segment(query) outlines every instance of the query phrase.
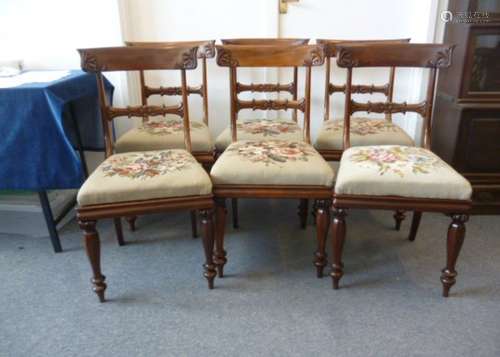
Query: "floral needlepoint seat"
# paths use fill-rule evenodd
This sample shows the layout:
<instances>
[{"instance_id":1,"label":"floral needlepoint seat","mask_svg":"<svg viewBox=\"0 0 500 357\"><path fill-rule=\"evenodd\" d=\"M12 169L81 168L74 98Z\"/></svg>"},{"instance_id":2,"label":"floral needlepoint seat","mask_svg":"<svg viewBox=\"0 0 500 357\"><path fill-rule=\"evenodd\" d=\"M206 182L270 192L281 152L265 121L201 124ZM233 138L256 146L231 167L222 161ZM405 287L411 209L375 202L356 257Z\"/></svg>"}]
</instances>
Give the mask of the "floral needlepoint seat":
<instances>
[{"instance_id":1,"label":"floral needlepoint seat","mask_svg":"<svg viewBox=\"0 0 500 357\"><path fill-rule=\"evenodd\" d=\"M302 130L296 122L288 120L255 119L257 120L239 120L237 123L237 136L238 140L278 140L299 141L303 141L303 134ZM224 151L231 143L231 129L228 127L217 137L215 145L218 151Z\"/></svg>"},{"instance_id":2,"label":"floral needlepoint seat","mask_svg":"<svg viewBox=\"0 0 500 357\"><path fill-rule=\"evenodd\" d=\"M414 146L415 144L411 137L405 131L395 124L385 119L355 118L351 118L350 129L350 136L351 146L384 145L399 145ZM343 129L344 121L339 119L325 121L319 132L314 147L319 150L343 150Z\"/></svg>"},{"instance_id":3,"label":"floral needlepoint seat","mask_svg":"<svg viewBox=\"0 0 500 357\"><path fill-rule=\"evenodd\" d=\"M311 145L301 141L289 142L291 141L273 140L260 141L242 140L229 145L213 166L211 173L212 181L217 185L287 185L310 186L321 186L332 187L334 178L334 171L330 166Z\"/></svg>"},{"instance_id":4,"label":"floral needlepoint seat","mask_svg":"<svg viewBox=\"0 0 500 357\"><path fill-rule=\"evenodd\" d=\"M203 168L188 151L180 149L158 151L135 152L116 154L109 157L91 174L79 191L77 199L80 206L164 198L190 196L211 195L212 186L209 176Z\"/></svg>"},{"instance_id":5,"label":"floral needlepoint seat","mask_svg":"<svg viewBox=\"0 0 500 357\"><path fill-rule=\"evenodd\" d=\"M181 119L151 119L143 123L139 127L128 131L117 140L115 144L115 151L118 153L141 151L172 149L177 149L184 148L184 142L183 125ZM200 121L190 121L190 128L192 147L192 152L208 152L213 151L214 147L208 126L204 123Z\"/></svg>"},{"instance_id":6,"label":"floral needlepoint seat","mask_svg":"<svg viewBox=\"0 0 500 357\"><path fill-rule=\"evenodd\" d=\"M427 149L416 147L385 145L379 146L354 147L345 151L341 160L335 187L335 195L344 195L399 196L404 197L461 200L470 200L472 189L470 183L436 155Z\"/></svg>"}]
</instances>

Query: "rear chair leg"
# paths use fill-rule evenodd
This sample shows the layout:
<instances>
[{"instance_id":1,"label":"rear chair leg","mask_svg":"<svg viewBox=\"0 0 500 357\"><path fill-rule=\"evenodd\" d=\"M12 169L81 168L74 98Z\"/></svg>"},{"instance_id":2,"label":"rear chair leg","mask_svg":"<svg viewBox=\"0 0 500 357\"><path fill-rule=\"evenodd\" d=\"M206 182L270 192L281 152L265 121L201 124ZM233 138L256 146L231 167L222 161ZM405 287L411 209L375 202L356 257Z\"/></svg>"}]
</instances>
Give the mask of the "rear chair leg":
<instances>
[{"instance_id":1,"label":"rear chair leg","mask_svg":"<svg viewBox=\"0 0 500 357\"><path fill-rule=\"evenodd\" d=\"M298 208L298 213L300 221L300 227L303 229L305 229L307 225L307 221L308 209L309 202L308 199L301 199Z\"/></svg>"},{"instance_id":2,"label":"rear chair leg","mask_svg":"<svg viewBox=\"0 0 500 357\"><path fill-rule=\"evenodd\" d=\"M193 238L197 238L198 237L197 224L197 219L196 214L197 214L196 210L194 210L190 212L191 224L192 232L192 236Z\"/></svg>"},{"instance_id":3,"label":"rear chair leg","mask_svg":"<svg viewBox=\"0 0 500 357\"><path fill-rule=\"evenodd\" d=\"M339 289L339 282L343 275L344 275L343 268L342 256L346 232L346 226L345 222L346 210L339 208L333 208L332 242L332 252L333 257L331 276L332 277L333 289Z\"/></svg>"},{"instance_id":4,"label":"rear chair leg","mask_svg":"<svg viewBox=\"0 0 500 357\"><path fill-rule=\"evenodd\" d=\"M393 216L395 220L395 228L398 232L400 230L402 221L406 218L405 211L403 210L396 210Z\"/></svg>"},{"instance_id":5,"label":"rear chair leg","mask_svg":"<svg viewBox=\"0 0 500 357\"><path fill-rule=\"evenodd\" d=\"M331 200L316 200L315 202L316 212L315 212L317 236L317 249L314 255L314 264L316 268L317 272L317 277L322 279L324 267L327 265L327 255L325 251L325 248L329 225L330 217L330 212Z\"/></svg>"},{"instance_id":6,"label":"rear chair leg","mask_svg":"<svg viewBox=\"0 0 500 357\"><path fill-rule=\"evenodd\" d=\"M120 216L116 218L114 218L114 223L117 239L119 246L121 246L125 245L121 220Z\"/></svg>"},{"instance_id":7,"label":"rear chair leg","mask_svg":"<svg viewBox=\"0 0 500 357\"><path fill-rule=\"evenodd\" d=\"M239 228L239 220L238 205L238 201L236 198L232 198L231 200L232 212L232 222L234 230Z\"/></svg>"},{"instance_id":8,"label":"rear chair leg","mask_svg":"<svg viewBox=\"0 0 500 357\"><path fill-rule=\"evenodd\" d=\"M454 214L452 216L452 221L448 229L447 242L447 257L446 266L442 271L441 280L443 287L443 291L442 293L443 297L448 297L450 289L456 282L457 273L455 269L456 262L460 252L465 236L465 223L468 219L468 215Z\"/></svg>"},{"instance_id":9,"label":"rear chair leg","mask_svg":"<svg viewBox=\"0 0 500 357\"><path fill-rule=\"evenodd\" d=\"M101 303L105 301L105 291L107 286L105 282L105 276L101 273L100 256L100 243L98 233L96 229L96 221L89 221L79 220L79 226L84 232L84 240L86 252L92 269L93 275L91 281L93 285L93 290L97 295Z\"/></svg>"},{"instance_id":10,"label":"rear chair leg","mask_svg":"<svg viewBox=\"0 0 500 357\"><path fill-rule=\"evenodd\" d=\"M226 252L224 249L225 220L227 212L224 198L215 198L216 210L216 217L215 242L214 261L217 267L218 277L222 278L224 274L224 265L227 263Z\"/></svg>"},{"instance_id":11,"label":"rear chair leg","mask_svg":"<svg viewBox=\"0 0 500 357\"><path fill-rule=\"evenodd\" d=\"M409 241L414 241L416 237L417 233L420 223L422 215L422 212L414 211L413 214L411 226L410 230L409 237L408 236Z\"/></svg>"},{"instance_id":12,"label":"rear chair leg","mask_svg":"<svg viewBox=\"0 0 500 357\"><path fill-rule=\"evenodd\" d=\"M207 280L209 289L214 289L214 279L216 275L216 267L213 261L214 241L214 237L213 210L211 209L209 210L200 210L200 217L202 232L202 238L206 261L204 265L204 276Z\"/></svg>"},{"instance_id":13,"label":"rear chair leg","mask_svg":"<svg viewBox=\"0 0 500 357\"><path fill-rule=\"evenodd\" d=\"M134 232L136 229L136 224L137 216L127 216L129 217L125 217L126 221L128 222L130 231Z\"/></svg>"}]
</instances>

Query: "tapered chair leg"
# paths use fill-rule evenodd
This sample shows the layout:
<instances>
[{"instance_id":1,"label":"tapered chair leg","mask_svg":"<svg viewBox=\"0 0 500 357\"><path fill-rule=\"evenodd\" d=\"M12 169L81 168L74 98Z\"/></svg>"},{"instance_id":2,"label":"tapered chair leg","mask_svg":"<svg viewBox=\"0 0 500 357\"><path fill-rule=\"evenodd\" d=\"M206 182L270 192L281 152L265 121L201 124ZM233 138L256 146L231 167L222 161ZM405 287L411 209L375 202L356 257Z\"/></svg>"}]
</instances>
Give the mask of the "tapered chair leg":
<instances>
[{"instance_id":1,"label":"tapered chair leg","mask_svg":"<svg viewBox=\"0 0 500 357\"><path fill-rule=\"evenodd\" d=\"M193 238L197 238L198 236L197 222L196 211L191 211L190 214L191 223L192 235Z\"/></svg>"},{"instance_id":2,"label":"tapered chair leg","mask_svg":"<svg viewBox=\"0 0 500 357\"><path fill-rule=\"evenodd\" d=\"M232 222L234 230L239 228L239 220L238 205L238 201L236 198L232 198L231 200L232 212Z\"/></svg>"},{"instance_id":3,"label":"tapered chair leg","mask_svg":"<svg viewBox=\"0 0 500 357\"><path fill-rule=\"evenodd\" d=\"M218 276L220 278L222 278L224 274L224 265L227 263L226 252L224 249L225 220L227 212L226 210L225 199L221 198L215 198L216 209L216 213L215 244L214 256L213 260L217 268Z\"/></svg>"},{"instance_id":4,"label":"tapered chair leg","mask_svg":"<svg viewBox=\"0 0 500 357\"><path fill-rule=\"evenodd\" d=\"M443 287L443 291L442 293L443 297L448 297L450 289L456 282L457 273L455 269L456 264L465 236L465 223L468 219L467 215L454 214L456 215L452 215L452 221L448 229L447 242L447 257L446 266L442 271L441 280Z\"/></svg>"},{"instance_id":5,"label":"tapered chair leg","mask_svg":"<svg viewBox=\"0 0 500 357\"><path fill-rule=\"evenodd\" d=\"M134 232L136 229L136 224L137 216L127 216L129 217L125 217L126 221L128 222L130 231Z\"/></svg>"},{"instance_id":6,"label":"tapered chair leg","mask_svg":"<svg viewBox=\"0 0 500 357\"><path fill-rule=\"evenodd\" d=\"M214 233L213 214L213 210L200 210L200 217L202 232L202 238L206 261L204 265L204 276L207 280L209 289L214 289L214 279L216 275L216 267L213 260L214 242Z\"/></svg>"},{"instance_id":7,"label":"tapered chair leg","mask_svg":"<svg viewBox=\"0 0 500 357\"><path fill-rule=\"evenodd\" d=\"M308 199L301 199L298 208L298 213L300 221L300 227L303 229L305 229L307 225L307 219L309 202Z\"/></svg>"},{"instance_id":8,"label":"tapered chair leg","mask_svg":"<svg viewBox=\"0 0 500 357\"><path fill-rule=\"evenodd\" d=\"M346 227L345 220L346 212L344 209L334 208L333 211L332 238L332 251L333 261L331 266L332 268L331 274L333 286L333 289L339 289L339 282L342 277L344 273L343 268L342 256L345 239L346 231Z\"/></svg>"},{"instance_id":9,"label":"tapered chair leg","mask_svg":"<svg viewBox=\"0 0 500 357\"><path fill-rule=\"evenodd\" d=\"M398 232L400 230L402 221L406 218L405 211L401 210L396 210L393 216L395 221L395 228Z\"/></svg>"},{"instance_id":10,"label":"tapered chair leg","mask_svg":"<svg viewBox=\"0 0 500 357\"><path fill-rule=\"evenodd\" d=\"M121 246L125 245L121 220L121 218L117 217L119 218L114 218L114 223L117 239L119 246Z\"/></svg>"},{"instance_id":11,"label":"tapered chair leg","mask_svg":"<svg viewBox=\"0 0 500 357\"><path fill-rule=\"evenodd\" d=\"M105 276L101 273L100 256L100 243L98 233L96 229L96 221L85 221L79 220L79 226L84 232L84 240L86 252L92 269L93 275L91 281L93 285L93 290L97 295L100 302L105 302L105 291L107 286L105 282Z\"/></svg>"},{"instance_id":12,"label":"tapered chair leg","mask_svg":"<svg viewBox=\"0 0 500 357\"><path fill-rule=\"evenodd\" d=\"M330 219L330 212L331 200L317 200L315 202L316 212L315 216L316 220L317 240L317 249L314 255L314 264L316 268L317 275L318 279L323 277L323 272L324 268L327 264L327 255L325 249L326 241L328 232L328 228Z\"/></svg>"},{"instance_id":13,"label":"tapered chair leg","mask_svg":"<svg viewBox=\"0 0 500 357\"><path fill-rule=\"evenodd\" d=\"M420 223L422 215L422 212L414 211L413 214L411 226L410 230L409 237L408 236L409 241L414 241L416 237L417 233Z\"/></svg>"}]
</instances>

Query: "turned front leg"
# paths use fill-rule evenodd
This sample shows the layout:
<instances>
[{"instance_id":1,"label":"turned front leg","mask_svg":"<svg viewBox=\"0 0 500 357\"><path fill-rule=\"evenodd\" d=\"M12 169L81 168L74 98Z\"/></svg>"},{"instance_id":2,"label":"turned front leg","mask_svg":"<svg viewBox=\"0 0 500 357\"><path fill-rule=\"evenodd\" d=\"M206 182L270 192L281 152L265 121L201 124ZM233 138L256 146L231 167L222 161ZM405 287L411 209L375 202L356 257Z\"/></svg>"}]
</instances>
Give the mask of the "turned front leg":
<instances>
[{"instance_id":1,"label":"turned front leg","mask_svg":"<svg viewBox=\"0 0 500 357\"><path fill-rule=\"evenodd\" d=\"M92 269L93 275L91 281L93 285L93 290L97 295L101 303L105 301L105 291L107 286L105 282L105 276L101 273L100 254L100 243L98 233L96 229L96 221L87 221L79 220L79 226L84 232L84 243L87 255Z\"/></svg>"},{"instance_id":2,"label":"turned front leg","mask_svg":"<svg viewBox=\"0 0 500 357\"><path fill-rule=\"evenodd\" d=\"M453 218L448 230L447 241L447 258L446 267L442 270L441 281L443 285L443 296L448 298L450 289L456 282L457 273L455 269L457 259L459 255L465 236L465 223L468 219L467 215L454 214L451 217Z\"/></svg>"},{"instance_id":3,"label":"turned front leg","mask_svg":"<svg viewBox=\"0 0 500 357\"><path fill-rule=\"evenodd\" d=\"M214 285L214 279L216 275L216 269L215 265L213 261L214 241L214 233L213 214L213 210L211 209L209 210L201 210L199 214L200 214L201 225L202 229L202 238L206 261L204 265L204 277L208 280L208 289L213 289Z\"/></svg>"},{"instance_id":4,"label":"turned front leg","mask_svg":"<svg viewBox=\"0 0 500 357\"><path fill-rule=\"evenodd\" d=\"M226 252L224 248L225 218L227 213L225 203L225 199L221 198L215 198L216 210L216 217L215 242L214 261L216 265L219 278L223 278L224 266L227 263Z\"/></svg>"},{"instance_id":5,"label":"turned front leg","mask_svg":"<svg viewBox=\"0 0 500 357\"><path fill-rule=\"evenodd\" d=\"M332 251L333 261L331 266L332 268L331 274L333 286L334 290L339 288L339 282L343 275L343 267L342 256L346 232L346 226L345 222L346 210L338 208L334 208L332 212L333 213L332 234Z\"/></svg>"},{"instance_id":6,"label":"turned front leg","mask_svg":"<svg viewBox=\"0 0 500 357\"><path fill-rule=\"evenodd\" d=\"M328 232L328 228L330 219L330 212L331 200L318 200L314 202L316 210L315 214L317 234L317 249L314 255L314 264L316 268L317 272L317 277L319 278L323 277L323 270L327 263L327 255L325 249L326 241Z\"/></svg>"}]
</instances>

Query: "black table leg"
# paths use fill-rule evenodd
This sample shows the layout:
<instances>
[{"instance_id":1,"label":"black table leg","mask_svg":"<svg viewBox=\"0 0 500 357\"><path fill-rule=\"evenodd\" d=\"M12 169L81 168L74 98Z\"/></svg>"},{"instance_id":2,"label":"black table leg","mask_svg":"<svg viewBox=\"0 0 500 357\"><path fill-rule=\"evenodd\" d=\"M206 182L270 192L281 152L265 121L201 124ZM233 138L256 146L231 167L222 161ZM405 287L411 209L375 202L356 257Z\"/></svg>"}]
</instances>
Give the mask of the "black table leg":
<instances>
[{"instance_id":1,"label":"black table leg","mask_svg":"<svg viewBox=\"0 0 500 357\"><path fill-rule=\"evenodd\" d=\"M46 191L40 191L38 192L41 205L46 223L49 233L53 248L55 253L59 253L62 252L62 249L60 241L57 230L56 223L54 220L48 197Z\"/></svg>"}]
</instances>

